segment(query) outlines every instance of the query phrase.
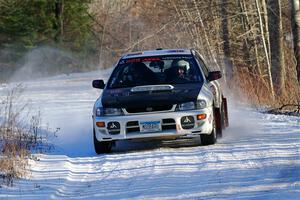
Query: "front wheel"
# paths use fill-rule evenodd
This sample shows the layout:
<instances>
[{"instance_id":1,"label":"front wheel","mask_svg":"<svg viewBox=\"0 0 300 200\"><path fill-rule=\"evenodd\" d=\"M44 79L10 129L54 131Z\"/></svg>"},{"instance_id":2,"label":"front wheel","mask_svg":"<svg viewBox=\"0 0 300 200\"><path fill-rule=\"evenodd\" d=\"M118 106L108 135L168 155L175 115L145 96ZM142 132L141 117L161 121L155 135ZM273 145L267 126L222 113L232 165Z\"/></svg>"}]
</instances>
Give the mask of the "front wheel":
<instances>
[{"instance_id":1,"label":"front wheel","mask_svg":"<svg viewBox=\"0 0 300 200\"><path fill-rule=\"evenodd\" d=\"M201 134L200 137L201 137L201 141L202 145L211 145L216 143L217 141L217 137L216 122L215 118L213 118L213 128L211 134L207 135L205 134Z\"/></svg>"},{"instance_id":2,"label":"front wheel","mask_svg":"<svg viewBox=\"0 0 300 200\"><path fill-rule=\"evenodd\" d=\"M93 130L93 134L94 146L95 152L98 154L107 153L111 152L112 146L113 143L110 141L99 142L96 137L95 134L95 130Z\"/></svg>"}]
</instances>

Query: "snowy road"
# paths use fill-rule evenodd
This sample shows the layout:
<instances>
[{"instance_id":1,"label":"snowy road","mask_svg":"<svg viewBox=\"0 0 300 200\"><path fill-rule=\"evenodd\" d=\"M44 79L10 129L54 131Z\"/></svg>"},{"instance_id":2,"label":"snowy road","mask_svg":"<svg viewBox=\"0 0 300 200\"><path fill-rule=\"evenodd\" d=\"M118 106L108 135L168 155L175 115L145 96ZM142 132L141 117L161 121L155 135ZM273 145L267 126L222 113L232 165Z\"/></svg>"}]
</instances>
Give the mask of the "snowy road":
<instances>
[{"instance_id":1,"label":"snowy road","mask_svg":"<svg viewBox=\"0 0 300 200\"><path fill-rule=\"evenodd\" d=\"M38 155L39 161L30 161L31 167L31 172L29 177L16 182L14 187L10 188L4 187L0 188L0 199L61 199L65 198L86 199L273 199L300 199L300 118L262 114L249 109L237 108L231 104L230 116L231 126L224 132L225 136L212 146L201 146L195 145L200 141L188 141L189 146L183 141L164 143L151 142L118 144L113 153L98 156L93 152L91 109L100 91L91 88L91 80L98 77L106 77L108 72L96 72L98 73L77 74L46 79L25 84L26 91L22 97L30 101L33 108L41 110L44 123L48 123L53 130L58 127L60 128L57 138L51 138L55 146L55 150L46 154ZM4 90L2 86L0 92L2 96Z\"/></svg>"}]
</instances>

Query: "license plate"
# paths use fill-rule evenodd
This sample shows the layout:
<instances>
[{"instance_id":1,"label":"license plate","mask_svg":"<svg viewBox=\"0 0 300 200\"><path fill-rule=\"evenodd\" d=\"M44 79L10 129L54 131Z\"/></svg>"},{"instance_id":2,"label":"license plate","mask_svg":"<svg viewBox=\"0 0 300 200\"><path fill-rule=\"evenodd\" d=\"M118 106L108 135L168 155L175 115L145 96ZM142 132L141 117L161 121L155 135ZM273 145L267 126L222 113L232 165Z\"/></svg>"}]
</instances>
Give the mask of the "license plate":
<instances>
[{"instance_id":1,"label":"license plate","mask_svg":"<svg viewBox=\"0 0 300 200\"><path fill-rule=\"evenodd\" d=\"M141 122L139 123L140 127L140 132L144 133L153 132L160 132L162 130L161 126L161 122L159 121L143 121L145 122Z\"/></svg>"}]
</instances>

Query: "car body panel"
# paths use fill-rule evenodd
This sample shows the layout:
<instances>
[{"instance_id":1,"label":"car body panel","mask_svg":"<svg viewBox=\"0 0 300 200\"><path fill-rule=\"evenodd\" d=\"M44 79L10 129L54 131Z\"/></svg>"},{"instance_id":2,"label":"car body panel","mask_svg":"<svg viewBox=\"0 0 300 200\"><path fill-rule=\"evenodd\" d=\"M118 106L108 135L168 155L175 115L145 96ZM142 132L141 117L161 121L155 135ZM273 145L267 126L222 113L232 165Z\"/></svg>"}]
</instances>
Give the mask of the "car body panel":
<instances>
[{"instance_id":1,"label":"car body panel","mask_svg":"<svg viewBox=\"0 0 300 200\"><path fill-rule=\"evenodd\" d=\"M175 104L187 102L192 101L196 101L203 84L193 83L192 84L174 85L172 90L163 91L157 90L148 91L142 92L131 92L132 88L108 89L103 91L102 98L102 105L106 107L110 107L125 108L135 106L133 107L147 106L151 106L167 104ZM154 88L159 86L157 84Z\"/></svg>"},{"instance_id":2,"label":"car body panel","mask_svg":"<svg viewBox=\"0 0 300 200\"><path fill-rule=\"evenodd\" d=\"M212 113L213 115L212 107L207 107L209 108L198 110L184 111L172 112L156 113L136 115L105 117L95 117L94 121L94 125L96 134L97 141L107 141L122 140L131 139L148 138L170 136L178 137L182 136L189 135L210 134L212 130ZM176 128L159 132L149 133L142 133L138 131L129 133L126 130L126 123L134 121L153 121L157 120L161 121L164 119L174 119L176 124ZM114 122L116 121L120 123L121 127L120 134L114 135L109 134L106 127L102 128L101 127L97 127L96 123L97 121L105 122L106 126L110 122ZM186 130L184 130L180 124L181 117L185 116L193 116L195 120L196 124L194 128ZM203 114L207 114L207 118L204 120L197 120L196 117L199 114Z\"/></svg>"}]
</instances>

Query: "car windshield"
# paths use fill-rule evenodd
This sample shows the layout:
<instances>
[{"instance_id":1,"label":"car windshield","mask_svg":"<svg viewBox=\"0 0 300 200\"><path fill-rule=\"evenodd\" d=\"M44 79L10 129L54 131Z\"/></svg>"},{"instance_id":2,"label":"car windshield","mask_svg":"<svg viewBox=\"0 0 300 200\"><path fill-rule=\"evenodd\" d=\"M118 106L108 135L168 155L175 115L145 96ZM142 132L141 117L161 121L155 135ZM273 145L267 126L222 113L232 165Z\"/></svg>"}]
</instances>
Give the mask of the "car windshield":
<instances>
[{"instance_id":1,"label":"car windshield","mask_svg":"<svg viewBox=\"0 0 300 200\"><path fill-rule=\"evenodd\" d=\"M108 83L108 88L120 88L140 86L148 85L171 84L178 84L197 83L203 81L200 71L193 57L185 55L183 56L171 56L149 57L136 58L124 59L120 60L118 65L113 72L111 77Z\"/></svg>"}]
</instances>

